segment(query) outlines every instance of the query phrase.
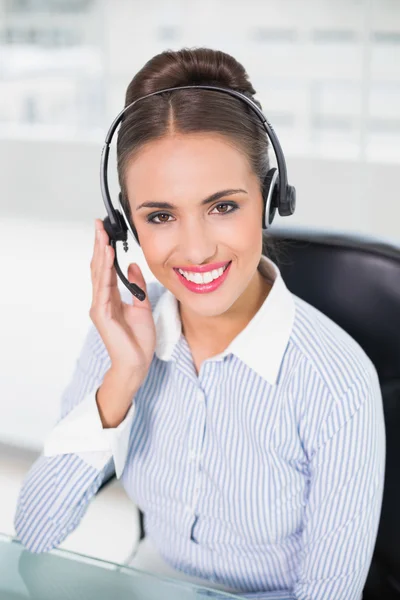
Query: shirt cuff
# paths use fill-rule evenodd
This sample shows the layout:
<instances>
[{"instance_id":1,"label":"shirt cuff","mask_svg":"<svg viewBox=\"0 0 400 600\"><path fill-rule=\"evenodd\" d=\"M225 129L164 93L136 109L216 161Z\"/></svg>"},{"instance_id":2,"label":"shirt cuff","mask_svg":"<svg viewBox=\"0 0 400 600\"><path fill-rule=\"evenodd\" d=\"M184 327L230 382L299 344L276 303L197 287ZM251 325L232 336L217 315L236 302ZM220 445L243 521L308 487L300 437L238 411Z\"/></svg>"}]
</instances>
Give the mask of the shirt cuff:
<instances>
[{"instance_id":1,"label":"shirt cuff","mask_svg":"<svg viewBox=\"0 0 400 600\"><path fill-rule=\"evenodd\" d=\"M76 454L89 465L101 470L113 456L116 476L120 478L124 469L129 447L130 432L135 410L133 402L124 419L117 428L103 428L96 401L96 389L65 416L53 429L45 440L43 452L44 456L72 453Z\"/></svg>"},{"instance_id":2,"label":"shirt cuff","mask_svg":"<svg viewBox=\"0 0 400 600\"><path fill-rule=\"evenodd\" d=\"M245 593L241 594L242 597L251 600L296 600L295 595L291 592L287 590L278 590L280 591L261 592Z\"/></svg>"}]
</instances>

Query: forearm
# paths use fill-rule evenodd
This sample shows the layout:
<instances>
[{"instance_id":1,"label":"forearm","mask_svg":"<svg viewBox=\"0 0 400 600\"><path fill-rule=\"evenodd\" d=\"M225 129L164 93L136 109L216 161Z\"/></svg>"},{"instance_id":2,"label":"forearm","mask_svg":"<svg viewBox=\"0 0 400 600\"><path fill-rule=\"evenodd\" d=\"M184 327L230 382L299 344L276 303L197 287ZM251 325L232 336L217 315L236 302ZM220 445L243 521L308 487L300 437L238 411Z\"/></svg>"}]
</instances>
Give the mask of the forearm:
<instances>
[{"instance_id":1,"label":"forearm","mask_svg":"<svg viewBox=\"0 0 400 600\"><path fill-rule=\"evenodd\" d=\"M246 593L247 592L229 592L231 596L236 596L243 599L244 598L250 600L297 600L296 596L291 591L287 590L277 590L273 591L262 591ZM207 596L207 595L211 596L215 599L225 600L226 596L225 592L219 593L219 590L215 589L205 589L201 591L201 595Z\"/></svg>"},{"instance_id":2,"label":"forearm","mask_svg":"<svg viewBox=\"0 0 400 600\"><path fill-rule=\"evenodd\" d=\"M133 399L139 388L141 383L138 378L129 376L124 373L120 373L115 370L110 369L105 375L102 383L96 394L96 401L102 425L105 429L118 427L125 418L130 407Z\"/></svg>"},{"instance_id":3,"label":"forearm","mask_svg":"<svg viewBox=\"0 0 400 600\"><path fill-rule=\"evenodd\" d=\"M288 590L277 590L279 591L260 592L248 593L241 594L241 597L246 598L249 600L296 600L296 596Z\"/></svg>"},{"instance_id":4,"label":"forearm","mask_svg":"<svg viewBox=\"0 0 400 600\"><path fill-rule=\"evenodd\" d=\"M15 528L18 538L26 548L35 553L46 552L59 545L78 525L87 509L89 503L101 485L111 464L105 466L101 471L87 464L75 454L65 454L52 457L41 456L32 466L24 480L18 499L14 523Z\"/></svg>"}]
</instances>

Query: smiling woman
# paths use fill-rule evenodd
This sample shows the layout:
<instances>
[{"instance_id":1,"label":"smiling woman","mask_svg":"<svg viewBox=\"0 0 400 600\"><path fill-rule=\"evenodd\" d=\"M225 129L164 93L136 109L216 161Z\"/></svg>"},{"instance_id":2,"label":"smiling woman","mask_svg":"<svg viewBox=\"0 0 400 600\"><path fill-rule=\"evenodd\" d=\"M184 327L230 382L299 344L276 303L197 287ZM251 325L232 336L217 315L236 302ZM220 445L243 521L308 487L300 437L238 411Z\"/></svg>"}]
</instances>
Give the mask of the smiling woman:
<instances>
[{"instance_id":1,"label":"smiling woman","mask_svg":"<svg viewBox=\"0 0 400 600\"><path fill-rule=\"evenodd\" d=\"M269 171L268 138L260 120L246 102L228 94L193 87L204 84L239 92L253 101L255 92L243 67L229 54L204 48L165 52L152 58L127 86L126 105L142 98L125 112L119 131L117 149L122 209L157 281L147 286L137 264L128 269L128 279L146 292L138 302L126 288L118 291L114 247L101 220L96 221L97 232L91 267L93 298L90 314L93 321L72 378L62 398L61 417L45 444L44 453L28 473L21 491L15 522L17 534L28 549L40 553L56 546L79 524L91 499L108 476L114 472L144 516L145 539L131 565L194 581L235 593L273 599L322 600L360 600L371 561L381 509L385 459L385 434L380 387L375 367L360 346L341 327L287 289L277 265L263 248L263 228L270 222L268 185L277 174ZM283 185L279 168L280 183L290 198L291 186Z\"/></svg>"},{"instance_id":2,"label":"smiling woman","mask_svg":"<svg viewBox=\"0 0 400 600\"><path fill-rule=\"evenodd\" d=\"M133 223L149 267L154 275L178 299L185 333L197 344L210 345L210 326L215 334L229 319L231 333L235 334L235 314L251 318L268 290L263 277L257 268L262 251L262 223L263 204L260 181L241 152L222 136L209 133L175 134L147 144L145 150L132 156L124 170L126 192ZM231 266L215 284L197 282L193 284L177 274L177 269L189 272L201 267L210 273L217 263ZM148 207L148 203L164 210L155 212ZM211 290L219 293L210 295Z\"/></svg>"}]
</instances>

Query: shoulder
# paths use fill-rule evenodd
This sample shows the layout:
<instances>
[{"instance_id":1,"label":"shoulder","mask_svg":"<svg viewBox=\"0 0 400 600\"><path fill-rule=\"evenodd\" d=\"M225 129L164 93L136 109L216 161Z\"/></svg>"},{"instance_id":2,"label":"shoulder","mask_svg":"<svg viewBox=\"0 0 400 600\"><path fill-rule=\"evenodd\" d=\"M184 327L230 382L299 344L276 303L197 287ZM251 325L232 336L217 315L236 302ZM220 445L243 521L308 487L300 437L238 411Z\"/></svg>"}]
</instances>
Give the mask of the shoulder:
<instances>
[{"instance_id":1,"label":"shoulder","mask_svg":"<svg viewBox=\"0 0 400 600\"><path fill-rule=\"evenodd\" d=\"M371 360L357 341L333 320L313 306L297 296L293 295L296 308L295 318L291 337L291 341L303 359L323 381L329 391L336 396L340 396L357 381L368 381L376 375L376 369Z\"/></svg>"},{"instance_id":2,"label":"shoulder","mask_svg":"<svg viewBox=\"0 0 400 600\"><path fill-rule=\"evenodd\" d=\"M362 407L374 406L380 410L382 399L377 371L371 360L357 341L335 322L315 307L293 294L296 308L292 332L289 344L297 358L293 384L298 386L301 381L301 396L302 414L309 423L313 421L317 431L331 434L342 427ZM319 421L318 426L315 420Z\"/></svg>"}]
</instances>

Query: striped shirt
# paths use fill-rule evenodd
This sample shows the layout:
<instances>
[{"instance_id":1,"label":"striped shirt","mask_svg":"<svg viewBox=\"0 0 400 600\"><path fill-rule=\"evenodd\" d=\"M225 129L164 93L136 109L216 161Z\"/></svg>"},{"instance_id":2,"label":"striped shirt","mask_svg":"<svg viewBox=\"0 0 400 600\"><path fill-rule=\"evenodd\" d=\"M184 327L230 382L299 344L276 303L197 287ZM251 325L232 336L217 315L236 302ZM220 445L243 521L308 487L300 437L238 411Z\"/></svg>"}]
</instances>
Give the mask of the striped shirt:
<instances>
[{"instance_id":1,"label":"striped shirt","mask_svg":"<svg viewBox=\"0 0 400 600\"><path fill-rule=\"evenodd\" d=\"M102 430L94 396L111 362L96 328L91 325L71 380L62 395L60 420L46 443L44 453L33 465L23 481L15 517L16 535L33 552L47 551L61 543L77 526L102 482L114 469L132 500L145 513L145 529L166 562L178 570L230 588L242 594L302 600L360 600L372 557L381 510L385 462L385 435L382 399L376 369L358 343L324 314L288 290L275 263L263 256L258 269L272 284L271 291L254 317L223 352L204 361L197 375L189 346L182 332L177 299L157 281L147 285L156 327L156 347L151 367L124 421L115 430Z\"/></svg>"}]
</instances>

